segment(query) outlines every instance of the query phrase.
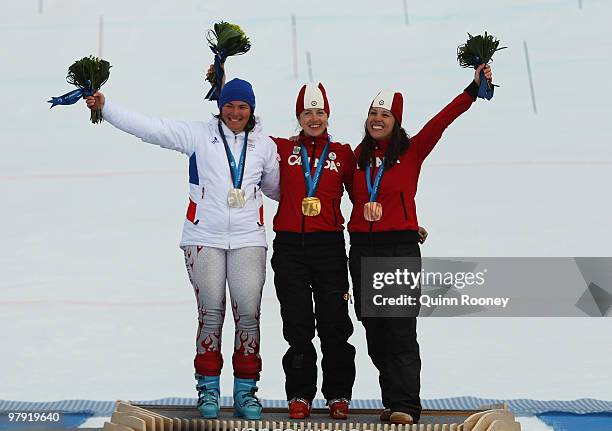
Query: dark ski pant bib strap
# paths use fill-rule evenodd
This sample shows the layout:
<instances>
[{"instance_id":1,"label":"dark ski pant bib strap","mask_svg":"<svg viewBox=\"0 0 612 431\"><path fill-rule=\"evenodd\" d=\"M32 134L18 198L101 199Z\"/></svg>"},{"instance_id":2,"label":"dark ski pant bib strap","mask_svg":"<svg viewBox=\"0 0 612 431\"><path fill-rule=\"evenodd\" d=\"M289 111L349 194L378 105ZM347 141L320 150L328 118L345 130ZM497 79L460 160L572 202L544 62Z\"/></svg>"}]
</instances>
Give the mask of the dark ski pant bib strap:
<instances>
[{"instance_id":1,"label":"dark ski pant bib strap","mask_svg":"<svg viewBox=\"0 0 612 431\"><path fill-rule=\"evenodd\" d=\"M419 244L404 243L402 244L358 245L351 245L349 259L349 264L355 300L355 311L365 329L369 356L379 372L379 381L381 389L383 407L396 411L408 413L418 422L421 413L420 388L420 378L421 362L416 330L417 319L412 317L398 318L387 318L383 317L373 318L361 317L360 303L361 277L361 257L399 257L403 256L420 257Z\"/></svg>"},{"instance_id":2,"label":"dark ski pant bib strap","mask_svg":"<svg viewBox=\"0 0 612 431\"><path fill-rule=\"evenodd\" d=\"M280 303L284 338L289 344L289 348L283 358L283 366L286 377L285 387L287 399L298 397L313 400L317 391L317 355L312 342L316 329L321 342L323 379L322 392L326 399L344 397L350 400L355 376L355 348L347 341L353 331L353 326L348 313L348 281L347 258L343 241L330 244L288 244L275 241L272 262L276 292Z\"/></svg>"}]
</instances>

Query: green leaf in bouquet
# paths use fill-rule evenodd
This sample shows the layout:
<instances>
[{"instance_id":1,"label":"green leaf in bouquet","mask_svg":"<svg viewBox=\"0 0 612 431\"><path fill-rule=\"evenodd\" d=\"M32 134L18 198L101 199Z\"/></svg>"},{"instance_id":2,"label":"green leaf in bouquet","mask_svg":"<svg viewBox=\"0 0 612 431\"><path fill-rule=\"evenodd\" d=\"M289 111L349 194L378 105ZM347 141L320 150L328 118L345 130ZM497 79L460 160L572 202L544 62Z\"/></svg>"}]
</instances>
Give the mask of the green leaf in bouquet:
<instances>
[{"instance_id":1,"label":"green leaf in bouquet","mask_svg":"<svg viewBox=\"0 0 612 431\"><path fill-rule=\"evenodd\" d=\"M250 50L251 46L250 40L243 30L238 25L222 21L214 24L214 30L209 30L207 34L207 39L211 48L216 54L220 54L226 58L231 56L244 54Z\"/></svg>"},{"instance_id":2,"label":"green leaf in bouquet","mask_svg":"<svg viewBox=\"0 0 612 431\"><path fill-rule=\"evenodd\" d=\"M461 67L470 68L468 67L476 68L482 64L487 64L492 61L493 56L497 51L507 48L505 47L499 47L500 41L485 31L484 35L471 36L468 32L468 39L465 44L458 47L457 52L457 58Z\"/></svg>"},{"instance_id":3,"label":"green leaf in bouquet","mask_svg":"<svg viewBox=\"0 0 612 431\"><path fill-rule=\"evenodd\" d=\"M104 83L108 80L111 66L109 62L93 56L88 56L74 62L69 68L67 78L66 78L69 83L81 88L91 88L94 92L99 90Z\"/></svg>"}]
</instances>

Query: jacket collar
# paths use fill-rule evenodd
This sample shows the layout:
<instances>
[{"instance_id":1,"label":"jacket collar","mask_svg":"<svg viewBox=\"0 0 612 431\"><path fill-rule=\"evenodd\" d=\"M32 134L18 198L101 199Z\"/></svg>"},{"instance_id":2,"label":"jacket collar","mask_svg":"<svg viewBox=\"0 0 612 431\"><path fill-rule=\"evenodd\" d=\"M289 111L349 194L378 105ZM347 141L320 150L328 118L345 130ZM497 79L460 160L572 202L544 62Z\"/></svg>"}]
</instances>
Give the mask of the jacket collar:
<instances>
[{"instance_id":1,"label":"jacket collar","mask_svg":"<svg viewBox=\"0 0 612 431\"><path fill-rule=\"evenodd\" d=\"M317 146L321 145L321 149L327 143L329 135L326 129L322 134L314 138L314 142ZM299 133L298 142L307 146L308 147L313 145L313 137L306 136L303 130Z\"/></svg>"},{"instance_id":2,"label":"jacket collar","mask_svg":"<svg viewBox=\"0 0 612 431\"><path fill-rule=\"evenodd\" d=\"M229 143L230 139L239 138L244 138L245 132L243 131L239 133L234 133L222 120L218 119L219 120L216 119L214 126L217 132L219 132L218 128L218 124L222 125L221 126L221 129Z\"/></svg>"},{"instance_id":3,"label":"jacket collar","mask_svg":"<svg viewBox=\"0 0 612 431\"><path fill-rule=\"evenodd\" d=\"M390 142L391 141L383 140L381 141L375 140L373 146L372 150L378 155L380 155L384 154L389 146Z\"/></svg>"},{"instance_id":4,"label":"jacket collar","mask_svg":"<svg viewBox=\"0 0 612 431\"><path fill-rule=\"evenodd\" d=\"M215 117L213 117L209 120L208 125L210 129L213 133L215 135L219 134L218 124L221 123L221 128L229 144L231 138L232 142L236 138L240 139L244 139L245 132L243 131L237 134L236 134L221 120ZM261 133L262 127L260 118L256 116L255 118L256 122L255 127L249 133L249 141L251 136L255 137Z\"/></svg>"}]
</instances>

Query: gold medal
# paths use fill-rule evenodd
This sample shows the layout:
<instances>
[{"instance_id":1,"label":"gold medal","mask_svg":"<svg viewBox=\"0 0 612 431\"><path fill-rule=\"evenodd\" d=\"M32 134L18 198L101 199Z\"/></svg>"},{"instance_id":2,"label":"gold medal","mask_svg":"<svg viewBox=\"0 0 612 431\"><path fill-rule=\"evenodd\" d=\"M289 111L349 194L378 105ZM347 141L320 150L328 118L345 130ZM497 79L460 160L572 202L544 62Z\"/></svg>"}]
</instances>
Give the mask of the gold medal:
<instances>
[{"instance_id":1,"label":"gold medal","mask_svg":"<svg viewBox=\"0 0 612 431\"><path fill-rule=\"evenodd\" d=\"M243 189L236 189L234 188L229 190L228 197L228 203L229 207L234 208L243 208L246 202L245 193Z\"/></svg>"},{"instance_id":2,"label":"gold medal","mask_svg":"<svg viewBox=\"0 0 612 431\"><path fill-rule=\"evenodd\" d=\"M320 214L321 210L321 203L318 197L305 197L302 201L302 211L303 215L308 216L316 216Z\"/></svg>"},{"instance_id":3,"label":"gold medal","mask_svg":"<svg viewBox=\"0 0 612 431\"><path fill-rule=\"evenodd\" d=\"M380 220L382 217L382 205L378 202L369 202L364 205L364 217L366 220L371 222Z\"/></svg>"}]
</instances>

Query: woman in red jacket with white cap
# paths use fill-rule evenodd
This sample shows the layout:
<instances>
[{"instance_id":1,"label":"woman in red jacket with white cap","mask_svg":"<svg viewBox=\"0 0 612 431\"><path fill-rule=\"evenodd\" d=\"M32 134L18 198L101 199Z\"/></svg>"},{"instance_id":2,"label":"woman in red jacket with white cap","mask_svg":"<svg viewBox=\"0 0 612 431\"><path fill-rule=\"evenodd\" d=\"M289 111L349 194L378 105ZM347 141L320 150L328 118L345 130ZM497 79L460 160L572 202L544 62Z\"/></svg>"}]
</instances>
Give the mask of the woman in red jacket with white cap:
<instances>
[{"instance_id":1,"label":"woman in red jacket with white cap","mask_svg":"<svg viewBox=\"0 0 612 431\"><path fill-rule=\"evenodd\" d=\"M350 194L356 161L350 145L332 141L327 129L330 109L325 88L319 83L302 85L296 101L296 116L302 129L298 136L287 139L272 137L276 144L280 171L280 197L273 228L276 233L271 263L275 274L274 281L283 321L283 336L290 345L282 360L286 380L285 385L290 419L308 418L317 390L317 354L312 342L316 329L321 342L323 382L322 391L330 410L330 416L335 419L347 419L355 374L355 348L347 341L354 329L348 313L349 286L346 251L343 232L344 219L340 210L340 204L345 188ZM263 224L263 213L260 217Z\"/></svg>"},{"instance_id":2,"label":"woman in red jacket with white cap","mask_svg":"<svg viewBox=\"0 0 612 431\"><path fill-rule=\"evenodd\" d=\"M354 177L352 194L353 208L348 227L351 244L349 256L349 265L355 299L355 310L365 329L369 356L380 373L382 401L385 408L380 419L397 423L408 424L418 422L421 413L420 392L420 370L421 364L416 332L416 317L384 317L362 316L361 300L362 296L361 285L362 257L415 257L420 270L420 251L415 199L418 179L422 163L442 136L444 130L458 117L469 108L476 99L480 82L479 72L484 69L487 80L492 81L491 67L482 65L476 70L474 81L448 105L428 122L419 133L409 138L402 126L403 98L400 92L381 91L371 104L365 126L365 137L355 151L358 162Z\"/></svg>"},{"instance_id":3,"label":"woman in red jacket with white cap","mask_svg":"<svg viewBox=\"0 0 612 431\"><path fill-rule=\"evenodd\" d=\"M290 346L282 360L286 378L285 390L289 404L289 418L300 419L309 416L312 402L317 392L317 354L312 342L316 329L321 342L323 383L322 391L330 409L330 416L335 419L347 419L355 374L355 348L347 342L354 329L348 314L349 287L346 252L343 231L344 220L339 206L345 189L350 193L355 165L355 157L350 146L333 141L328 133L329 103L324 86L320 83L304 85L299 92L296 103L296 116L302 129L298 137L290 139L273 138L277 145L280 169L280 200L274 223L275 239L273 245L272 267L275 273L274 281L283 321L283 334Z\"/></svg>"}]
</instances>

